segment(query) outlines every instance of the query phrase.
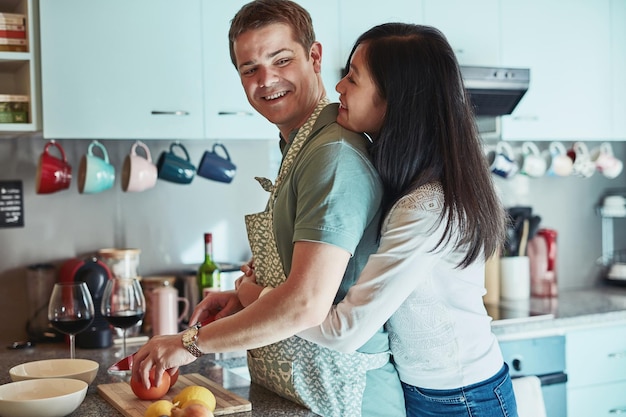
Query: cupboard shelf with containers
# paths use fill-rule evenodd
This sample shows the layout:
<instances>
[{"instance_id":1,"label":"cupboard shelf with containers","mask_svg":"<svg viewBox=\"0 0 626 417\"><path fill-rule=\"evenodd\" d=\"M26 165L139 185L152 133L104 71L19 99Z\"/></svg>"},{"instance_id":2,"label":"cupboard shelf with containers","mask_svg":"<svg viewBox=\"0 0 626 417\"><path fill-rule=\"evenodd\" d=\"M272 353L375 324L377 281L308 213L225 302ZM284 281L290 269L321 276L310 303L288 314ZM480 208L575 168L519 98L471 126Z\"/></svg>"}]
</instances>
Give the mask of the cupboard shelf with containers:
<instances>
[{"instance_id":1,"label":"cupboard shelf with containers","mask_svg":"<svg viewBox=\"0 0 626 417\"><path fill-rule=\"evenodd\" d=\"M0 135L5 136L20 132L33 132L40 129L40 104L39 81L38 46L38 27L37 4L36 0L0 0L0 13L23 15L24 21L26 46L25 51L0 51L0 93L3 101L13 101L11 97L5 96L22 96L26 101L27 117L24 122L0 123Z\"/></svg>"}]
</instances>

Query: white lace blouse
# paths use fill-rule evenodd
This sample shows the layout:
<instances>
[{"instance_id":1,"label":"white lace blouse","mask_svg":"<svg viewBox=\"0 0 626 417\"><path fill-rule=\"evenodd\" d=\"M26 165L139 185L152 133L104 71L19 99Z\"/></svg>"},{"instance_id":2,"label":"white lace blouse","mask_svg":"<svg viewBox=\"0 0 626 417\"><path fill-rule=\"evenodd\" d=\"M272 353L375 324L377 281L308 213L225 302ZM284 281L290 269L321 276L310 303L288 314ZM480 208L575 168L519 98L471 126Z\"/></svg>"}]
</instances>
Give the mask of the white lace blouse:
<instances>
[{"instance_id":1,"label":"white lace blouse","mask_svg":"<svg viewBox=\"0 0 626 417\"><path fill-rule=\"evenodd\" d=\"M404 197L392 208L384 223L378 252L370 257L358 281L349 291L345 299L331 310L322 325L300 332L299 336L322 345L344 352L354 351L366 342L383 324L389 332L391 348L401 380L409 385L433 389L446 389L462 387L485 380L497 373L503 364L502 354L490 326L491 318L487 315L482 299L484 292L484 262L478 260L465 269L455 268L464 256L463 252L453 250L453 241L433 252L444 231L445 223L438 222L443 206L443 192L439 184L432 184L421 188Z\"/></svg>"}]
</instances>

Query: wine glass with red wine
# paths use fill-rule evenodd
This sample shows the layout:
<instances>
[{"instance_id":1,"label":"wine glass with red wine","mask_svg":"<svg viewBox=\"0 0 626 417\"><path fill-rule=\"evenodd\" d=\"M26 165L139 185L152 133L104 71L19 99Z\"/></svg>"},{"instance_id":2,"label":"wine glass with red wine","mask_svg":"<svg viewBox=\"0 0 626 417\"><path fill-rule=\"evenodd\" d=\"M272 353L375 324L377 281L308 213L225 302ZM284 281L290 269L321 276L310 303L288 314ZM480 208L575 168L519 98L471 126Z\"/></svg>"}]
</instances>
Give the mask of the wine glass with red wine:
<instances>
[{"instance_id":1,"label":"wine glass with red wine","mask_svg":"<svg viewBox=\"0 0 626 417\"><path fill-rule=\"evenodd\" d=\"M117 328L121 328L123 333L123 357L127 357L126 348L126 335L127 329L138 323L144 316L146 308L146 303L141 286L137 278L111 278L106 284L101 305L101 312L104 318L113 326Z\"/></svg>"},{"instance_id":2,"label":"wine glass with red wine","mask_svg":"<svg viewBox=\"0 0 626 417\"><path fill-rule=\"evenodd\" d=\"M93 321L95 313L93 301L88 288L85 282L61 282L55 284L50 298L48 309L48 318L53 328L65 334L69 334L70 346L70 358L75 359L75 335L88 328Z\"/></svg>"}]
</instances>

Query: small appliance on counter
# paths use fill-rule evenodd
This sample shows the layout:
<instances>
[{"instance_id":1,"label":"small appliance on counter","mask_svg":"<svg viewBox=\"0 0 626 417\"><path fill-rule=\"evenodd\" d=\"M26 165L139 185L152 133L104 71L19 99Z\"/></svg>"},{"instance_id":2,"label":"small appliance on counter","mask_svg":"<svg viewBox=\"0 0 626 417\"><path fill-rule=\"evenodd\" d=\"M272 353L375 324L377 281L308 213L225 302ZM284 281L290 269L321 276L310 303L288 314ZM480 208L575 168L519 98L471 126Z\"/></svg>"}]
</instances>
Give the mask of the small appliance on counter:
<instances>
[{"instance_id":1,"label":"small appliance on counter","mask_svg":"<svg viewBox=\"0 0 626 417\"><path fill-rule=\"evenodd\" d=\"M602 219L602 255L599 261L602 267L602 275L605 282L614 285L626 286L626 250L615 250L614 245L614 239L615 221L623 223L626 218L626 189L611 189L606 192L597 205L596 210Z\"/></svg>"},{"instance_id":2,"label":"small appliance on counter","mask_svg":"<svg viewBox=\"0 0 626 417\"><path fill-rule=\"evenodd\" d=\"M74 258L64 262L61 266L59 274L59 278L61 282L68 282L81 281L86 283L93 300L95 313L94 320L90 327L84 331L76 335L76 346L83 348L106 348L111 346L113 342L111 329L107 321L102 315L100 310L105 286L107 282L111 277L110 271L106 265L96 257L91 256L84 258Z\"/></svg>"}]
</instances>

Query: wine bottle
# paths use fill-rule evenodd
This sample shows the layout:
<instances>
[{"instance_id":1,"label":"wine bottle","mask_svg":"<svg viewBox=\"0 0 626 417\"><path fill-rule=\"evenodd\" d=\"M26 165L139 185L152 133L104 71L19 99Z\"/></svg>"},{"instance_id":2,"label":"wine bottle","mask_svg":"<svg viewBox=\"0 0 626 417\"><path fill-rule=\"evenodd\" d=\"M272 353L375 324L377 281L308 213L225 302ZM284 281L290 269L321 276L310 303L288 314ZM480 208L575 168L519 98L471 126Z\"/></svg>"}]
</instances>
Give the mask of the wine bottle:
<instances>
[{"instance_id":1,"label":"wine bottle","mask_svg":"<svg viewBox=\"0 0 626 417\"><path fill-rule=\"evenodd\" d=\"M200 294L204 297L208 291L220 291L220 271L217 265L213 260L212 243L212 233L204 233L205 251L205 258L203 263L199 267L197 275L198 286Z\"/></svg>"}]
</instances>

